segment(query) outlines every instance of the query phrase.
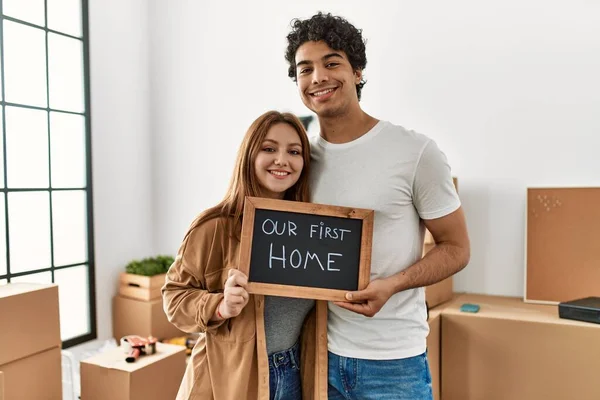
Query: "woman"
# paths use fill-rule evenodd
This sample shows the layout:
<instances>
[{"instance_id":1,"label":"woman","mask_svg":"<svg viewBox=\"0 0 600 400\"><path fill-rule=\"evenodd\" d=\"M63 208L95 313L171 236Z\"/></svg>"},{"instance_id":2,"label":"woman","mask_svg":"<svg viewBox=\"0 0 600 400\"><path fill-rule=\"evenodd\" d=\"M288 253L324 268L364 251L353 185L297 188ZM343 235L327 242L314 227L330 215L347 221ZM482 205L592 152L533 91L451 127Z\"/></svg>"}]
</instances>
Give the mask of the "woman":
<instances>
[{"instance_id":1,"label":"woman","mask_svg":"<svg viewBox=\"0 0 600 400\"><path fill-rule=\"evenodd\" d=\"M223 201L199 215L188 230L174 263L170 268L162 291L165 312L172 323L185 332L204 332L193 351L177 399L255 400L278 400L327 399L327 352L326 333L327 303L313 300L247 294L247 277L237 269L242 214L245 196L251 196L309 202L308 173L310 150L305 130L298 118L291 114L271 111L262 115L250 126L239 149L233 176Z\"/></svg>"}]
</instances>

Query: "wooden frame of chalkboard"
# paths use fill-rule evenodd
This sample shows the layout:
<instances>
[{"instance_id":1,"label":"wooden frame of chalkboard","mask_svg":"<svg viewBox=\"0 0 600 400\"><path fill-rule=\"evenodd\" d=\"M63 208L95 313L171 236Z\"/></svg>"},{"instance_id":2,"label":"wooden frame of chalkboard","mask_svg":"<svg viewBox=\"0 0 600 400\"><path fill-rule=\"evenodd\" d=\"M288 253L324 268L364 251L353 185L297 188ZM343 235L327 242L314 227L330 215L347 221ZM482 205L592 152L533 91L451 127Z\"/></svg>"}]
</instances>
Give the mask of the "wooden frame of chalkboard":
<instances>
[{"instance_id":1,"label":"wooden frame of chalkboard","mask_svg":"<svg viewBox=\"0 0 600 400\"><path fill-rule=\"evenodd\" d=\"M346 292L364 289L370 281L370 272L374 210L252 197L246 197L243 217L239 269L248 276L248 293L334 301L344 301Z\"/></svg>"}]
</instances>

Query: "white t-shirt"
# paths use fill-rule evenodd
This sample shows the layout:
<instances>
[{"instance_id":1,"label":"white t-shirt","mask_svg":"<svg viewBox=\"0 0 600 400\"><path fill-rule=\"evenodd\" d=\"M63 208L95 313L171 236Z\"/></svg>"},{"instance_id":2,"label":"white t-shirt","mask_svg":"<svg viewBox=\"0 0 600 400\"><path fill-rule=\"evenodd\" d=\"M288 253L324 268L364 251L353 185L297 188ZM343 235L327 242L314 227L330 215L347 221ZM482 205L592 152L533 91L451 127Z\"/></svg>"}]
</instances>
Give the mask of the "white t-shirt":
<instances>
[{"instance_id":1,"label":"white t-shirt","mask_svg":"<svg viewBox=\"0 0 600 400\"><path fill-rule=\"evenodd\" d=\"M354 141L341 144L329 143L319 136L311 138L312 163L311 168L312 202L318 203L370 209L375 210L370 280L391 276L414 264L421 258L425 225L420 219L435 219L449 214L460 208L460 201L453 185L450 168L445 156L431 139L425 136L381 120L368 132ZM329 351L341 356L365 359L397 359L415 356L425 352L428 332L427 314L423 287L395 293L374 317L369 318L329 303L328 335Z\"/></svg>"}]
</instances>

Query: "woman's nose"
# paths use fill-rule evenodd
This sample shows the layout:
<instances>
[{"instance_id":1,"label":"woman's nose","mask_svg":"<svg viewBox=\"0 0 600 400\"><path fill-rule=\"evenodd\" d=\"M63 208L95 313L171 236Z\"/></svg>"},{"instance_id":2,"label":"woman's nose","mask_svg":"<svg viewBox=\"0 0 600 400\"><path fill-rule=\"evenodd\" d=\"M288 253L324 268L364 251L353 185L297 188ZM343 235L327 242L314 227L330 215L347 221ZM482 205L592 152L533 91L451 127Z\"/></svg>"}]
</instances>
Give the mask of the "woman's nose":
<instances>
[{"instance_id":1,"label":"woman's nose","mask_svg":"<svg viewBox=\"0 0 600 400\"><path fill-rule=\"evenodd\" d=\"M275 164L278 165L283 166L287 165L288 161L287 160L287 154L285 153L278 153L275 160Z\"/></svg>"}]
</instances>

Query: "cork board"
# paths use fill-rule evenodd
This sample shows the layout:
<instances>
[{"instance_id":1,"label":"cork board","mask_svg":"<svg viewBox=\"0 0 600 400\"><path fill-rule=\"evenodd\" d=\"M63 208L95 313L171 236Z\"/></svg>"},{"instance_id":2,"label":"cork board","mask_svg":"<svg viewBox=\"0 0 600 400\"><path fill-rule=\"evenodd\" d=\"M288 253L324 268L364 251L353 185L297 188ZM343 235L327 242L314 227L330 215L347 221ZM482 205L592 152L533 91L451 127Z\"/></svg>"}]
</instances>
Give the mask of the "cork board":
<instances>
[{"instance_id":1,"label":"cork board","mask_svg":"<svg viewBox=\"0 0 600 400\"><path fill-rule=\"evenodd\" d=\"M591 296L600 296L600 188L529 188L527 192L526 266L525 277L525 301L556 303Z\"/></svg>"}]
</instances>

